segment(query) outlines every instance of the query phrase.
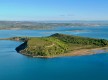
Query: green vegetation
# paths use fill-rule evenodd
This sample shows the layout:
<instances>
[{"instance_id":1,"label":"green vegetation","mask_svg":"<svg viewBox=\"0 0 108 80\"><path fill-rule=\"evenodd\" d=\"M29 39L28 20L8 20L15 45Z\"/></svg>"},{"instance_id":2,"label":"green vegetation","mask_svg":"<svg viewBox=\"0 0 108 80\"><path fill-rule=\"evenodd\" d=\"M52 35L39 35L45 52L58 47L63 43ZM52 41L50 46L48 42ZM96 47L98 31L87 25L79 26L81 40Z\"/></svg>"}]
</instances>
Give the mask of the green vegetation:
<instances>
[{"instance_id":1,"label":"green vegetation","mask_svg":"<svg viewBox=\"0 0 108 80\"><path fill-rule=\"evenodd\" d=\"M103 47L107 47L108 45L108 41L103 39L97 39L89 38L74 36L62 34L57 33L55 34L54 34L48 37L43 37L39 38L41 37L36 38L38 37L33 37L25 40L25 42L16 48L17 51L23 54L31 56L44 56L42 57L47 56L45 57L49 56L53 56L57 55L56 56L61 54L65 54L72 51L76 50L87 49L99 48Z\"/></svg>"}]
</instances>

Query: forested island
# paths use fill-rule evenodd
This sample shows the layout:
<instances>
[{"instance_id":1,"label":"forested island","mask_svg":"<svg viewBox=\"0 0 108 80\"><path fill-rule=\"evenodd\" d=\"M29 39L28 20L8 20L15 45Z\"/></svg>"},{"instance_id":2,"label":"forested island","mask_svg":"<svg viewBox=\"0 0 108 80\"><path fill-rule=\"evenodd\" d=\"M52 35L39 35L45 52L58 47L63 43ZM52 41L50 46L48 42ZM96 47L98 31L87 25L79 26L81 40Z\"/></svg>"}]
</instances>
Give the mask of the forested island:
<instances>
[{"instance_id":1,"label":"forested island","mask_svg":"<svg viewBox=\"0 0 108 80\"><path fill-rule=\"evenodd\" d=\"M63 34L55 33L57 34L50 35L52 36L44 37L18 37L8 38L8 40L15 40L24 42L19 46L16 49L17 52L22 54L25 55L33 57L37 57L50 58L54 57L69 56L85 55L94 54L96 54L95 50L102 50L107 51L108 47L108 40L103 39L99 39L89 38L76 36Z\"/></svg>"}]
</instances>

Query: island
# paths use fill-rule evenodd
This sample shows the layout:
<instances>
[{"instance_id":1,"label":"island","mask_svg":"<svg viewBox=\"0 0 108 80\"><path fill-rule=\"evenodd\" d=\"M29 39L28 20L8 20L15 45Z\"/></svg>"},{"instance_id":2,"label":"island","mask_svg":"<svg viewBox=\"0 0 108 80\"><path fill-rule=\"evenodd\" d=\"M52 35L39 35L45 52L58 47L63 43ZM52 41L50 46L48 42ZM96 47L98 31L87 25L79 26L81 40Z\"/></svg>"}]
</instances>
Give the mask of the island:
<instances>
[{"instance_id":1,"label":"island","mask_svg":"<svg viewBox=\"0 0 108 80\"><path fill-rule=\"evenodd\" d=\"M16 50L17 52L27 56L35 57L46 58L60 57L65 56L74 56L87 55L99 53L104 53L102 52L108 51L108 40L102 39L97 39L93 38L83 37L76 36L63 34L57 33L56 33L52 35L47 37L16 37L6 39L9 40L22 41L23 43L17 47L16 46Z\"/></svg>"},{"instance_id":2,"label":"island","mask_svg":"<svg viewBox=\"0 0 108 80\"><path fill-rule=\"evenodd\" d=\"M23 54L24 55L32 57L49 58L57 57L68 56L73 56L88 55L100 53L103 53L108 52L108 40L103 39L99 39L84 37L77 36L64 34L59 33L55 33L50 36L44 37L16 37L8 38L0 39L1 40L9 40L20 41L23 43L17 47L16 48L15 50L19 53Z\"/></svg>"}]
</instances>

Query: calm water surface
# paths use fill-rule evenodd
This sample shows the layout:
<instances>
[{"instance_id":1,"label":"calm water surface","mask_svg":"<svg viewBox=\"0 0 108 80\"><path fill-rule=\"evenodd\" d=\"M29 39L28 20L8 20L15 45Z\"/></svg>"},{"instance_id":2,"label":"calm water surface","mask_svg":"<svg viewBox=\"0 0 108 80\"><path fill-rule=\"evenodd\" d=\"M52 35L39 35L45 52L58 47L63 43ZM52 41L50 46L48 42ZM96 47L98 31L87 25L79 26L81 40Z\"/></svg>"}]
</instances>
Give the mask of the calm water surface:
<instances>
[{"instance_id":1,"label":"calm water surface","mask_svg":"<svg viewBox=\"0 0 108 80\"><path fill-rule=\"evenodd\" d=\"M1 42L0 40L0 80L108 80L108 53L94 55L86 56L65 57L48 59L33 58L25 56L20 54L15 51L15 47L16 47L21 44L21 42L11 41L2 40ZM63 33L73 35L83 36L95 38L99 38L108 39L108 25L107 27L101 26L103 27L58 27L57 29L51 30L0 30L0 38L4 38L16 36L35 36L39 37L44 36L48 36L54 33Z\"/></svg>"}]
</instances>

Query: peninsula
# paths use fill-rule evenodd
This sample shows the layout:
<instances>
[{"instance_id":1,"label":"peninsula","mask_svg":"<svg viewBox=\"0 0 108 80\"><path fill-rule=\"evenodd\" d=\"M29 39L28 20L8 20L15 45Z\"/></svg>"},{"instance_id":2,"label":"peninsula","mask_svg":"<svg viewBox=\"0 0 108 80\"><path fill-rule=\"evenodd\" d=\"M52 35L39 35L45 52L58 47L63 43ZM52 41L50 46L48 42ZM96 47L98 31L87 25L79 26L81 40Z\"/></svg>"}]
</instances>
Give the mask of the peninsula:
<instances>
[{"instance_id":1,"label":"peninsula","mask_svg":"<svg viewBox=\"0 0 108 80\"><path fill-rule=\"evenodd\" d=\"M13 40L22 41L24 42L16 48L16 50L17 52L22 54L25 55L33 57L51 58L54 57L68 56L72 56L87 55L99 53L101 53L105 51L107 51L108 47L108 40L102 39L98 39L83 37L76 36L63 34L55 33L57 34L50 35L52 36L44 37L28 37L30 38L24 37L26 38L22 37L17 37L9 38L9 40Z\"/></svg>"}]
</instances>

